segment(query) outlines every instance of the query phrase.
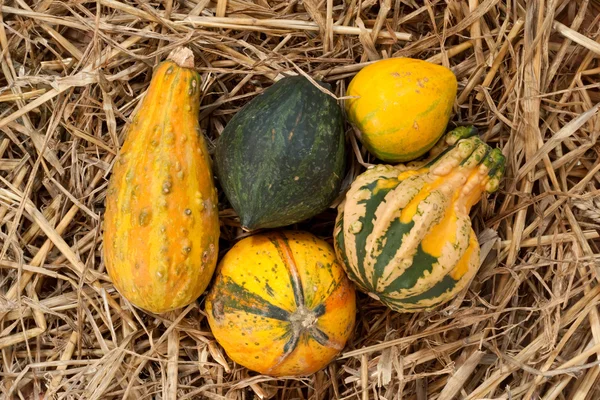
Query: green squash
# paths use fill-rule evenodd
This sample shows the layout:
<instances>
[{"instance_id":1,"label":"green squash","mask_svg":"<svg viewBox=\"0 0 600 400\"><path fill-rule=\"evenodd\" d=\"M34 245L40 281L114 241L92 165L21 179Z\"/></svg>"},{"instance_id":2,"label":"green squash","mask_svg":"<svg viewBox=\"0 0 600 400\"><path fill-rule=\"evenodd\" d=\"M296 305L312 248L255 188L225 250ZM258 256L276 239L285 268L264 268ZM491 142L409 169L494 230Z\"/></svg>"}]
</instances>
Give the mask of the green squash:
<instances>
[{"instance_id":1,"label":"green squash","mask_svg":"<svg viewBox=\"0 0 600 400\"><path fill-rule=\"evenodd\" d=\"M479 201L483 193L496 191L504 172L505 159L499 149L492 149L467 128L459 128L445 137L446 149L436 145L434 149L435 158L423 162L397 166L381 165L368 170L356 178L339 208L334 233L335 251L350 277L360 289L398 312L411 312L428 310L450 300L469 283L479 267L479 245L468 214L472 206Z\"/></svg>"},{"instance_id":2,"label":"green squash","mask_svg":"<svg viewBox=\"0 0 600 400\"><path fill-rule=\"evenodd\" d=\"M345 150L342 112L335 99L322 91L303 76L295 76L281 79L251 101L232 118L217 141L215 158L216 172L223 190L232 206L239 215L242 226L248 230L286 226L309 218L325 210L338 195L345 168ZM329 85L319 83L325 88Z\"/></svg>"}]
</instances>

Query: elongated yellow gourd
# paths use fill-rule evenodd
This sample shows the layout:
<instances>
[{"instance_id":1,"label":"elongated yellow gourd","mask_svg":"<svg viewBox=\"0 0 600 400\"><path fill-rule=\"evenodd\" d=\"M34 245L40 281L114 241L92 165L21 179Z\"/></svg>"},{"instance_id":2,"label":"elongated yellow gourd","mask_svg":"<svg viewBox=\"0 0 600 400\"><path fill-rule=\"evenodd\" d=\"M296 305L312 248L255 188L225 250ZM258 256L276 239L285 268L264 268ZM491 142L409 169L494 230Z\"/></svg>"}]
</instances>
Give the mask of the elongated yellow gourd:
<instances>
[{"instance_id":1,"label":"elongated yellow gourd","mask_svg":"<svg viewBox=\"0 0 600 400\"><path fill-rule=\"evenodd\" d=\"M182 307L194 301L206 288L215 269L218 250L219 226L216 191L207 150L198 122L200 77L193 69L193 54L189 49L181 48L170 53L168 60L160 64L155 71L146 95L137 114L128 129L126 139L114 165L107 194L104 227L104 258L109 275L118 291L133 304L145 310L158 313Z\"/></svg>"}]
</instances>

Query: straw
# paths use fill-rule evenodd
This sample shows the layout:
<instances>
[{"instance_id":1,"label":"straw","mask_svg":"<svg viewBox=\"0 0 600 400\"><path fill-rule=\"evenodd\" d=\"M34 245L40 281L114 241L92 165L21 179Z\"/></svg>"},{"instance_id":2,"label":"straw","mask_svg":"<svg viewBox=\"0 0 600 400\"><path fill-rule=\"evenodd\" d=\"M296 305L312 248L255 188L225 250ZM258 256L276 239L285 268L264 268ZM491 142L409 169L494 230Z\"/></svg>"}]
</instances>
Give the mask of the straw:
<instances>
[{"instance_id":1,"label":"straw","mask_svg":"<svg viewBox=\"0 0 600 400\"><path fill-rule=\"evenodd\" d=\"M0 379L0 398L183 399L453 399L600 399L600 200L600 165L597 142L600 135L600 43L598 35L600 4L587 0L478 0L444 1L306 0L302 1L194 0L151 2L126 0L13 2L0 2ZM240 108L282 77L300 74L332 84L330 95L342 100L352 77L365 66L389 57L414 57L451 68L460 83L452 114L452 124L475 124L488 144L500 148L507 159L506 175L498 192L483 199L470 213L482 253L481 267L467 289L449 303L428 312L400 315L360 292L355 332L340 355L326 369L307 377L275 378L259 375L233 362L211 334L204 312L203 298L187 307L159 316L134 308L112 285L103 261L102 220L110 170L123 142L125 131L146 92L154 66L180 45L190 48L202 80L201 126L211 153L222 130ZM346 183L377 161L366 150L351 127L346 126L349 158ZM248 236L222 194L220 257L240 238ZM336 210L332 208L291 228L311 231L331 242Z\"/></svg>"}]
</instances>

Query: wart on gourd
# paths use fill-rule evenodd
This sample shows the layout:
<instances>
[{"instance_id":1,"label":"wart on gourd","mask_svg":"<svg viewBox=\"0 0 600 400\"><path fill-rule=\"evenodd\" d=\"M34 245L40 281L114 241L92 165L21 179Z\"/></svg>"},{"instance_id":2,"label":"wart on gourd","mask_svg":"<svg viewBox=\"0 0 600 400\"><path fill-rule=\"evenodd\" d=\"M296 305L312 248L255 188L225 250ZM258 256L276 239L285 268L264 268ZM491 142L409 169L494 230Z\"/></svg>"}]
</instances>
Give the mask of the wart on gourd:
<instances>
[{"instance_id":1,"label":"wart on gourd","mask_svg":"<svg viewBox=\"0 0 600 400\"><path fill-rule=\"evenodd\" d=\"M139 215L139 222L140 226L146 226L149 224L152 217L152 215L151 211L144 209L146 210L142 210Z\"/></svg>"},{"instance_id":2,"label":"wart on gourd","mask_svg":"<svg viewBox=\"0 0 600 400\"><path fill-rule=\"evenodd\" d=\"M162 192L165 194L169 194L171 191L172 186L172 182L171 180L167 180L163 183L162 188Z\"/></svg>"},{"instance_id":3,"label":"wart on gourd","mask_svg":"<svg viewBox=\"0 0 600 400\"><path fill-rule=\"evenodd\" d=\"M191 82L191 86L188 91L188 93L190 96L195 94L196 93L197 81L194 79L192 79Z\"/></svg>"},{"instance_id":4,"label":"wart on gourd","mask_svg":"<svg viewBox=\"0 0 600 400\"><path fill-rule=\"evenodd\" d=\"M197 191L195 195L195 199L197 206L200 211L203 211L205 208L204 200L203 200L201 192Z\"/></svg>"},{"instance_id":5,"label":"wart on gourd","mask_svg":"<svg viewBox=\"0 0 600 400\"><path fill-rule=\"evenodd\" d=\"M166 144L171 145L175 143L175 136L173 132L174 131L168 131L164 136Z\"/></svg>"}]
</instances>

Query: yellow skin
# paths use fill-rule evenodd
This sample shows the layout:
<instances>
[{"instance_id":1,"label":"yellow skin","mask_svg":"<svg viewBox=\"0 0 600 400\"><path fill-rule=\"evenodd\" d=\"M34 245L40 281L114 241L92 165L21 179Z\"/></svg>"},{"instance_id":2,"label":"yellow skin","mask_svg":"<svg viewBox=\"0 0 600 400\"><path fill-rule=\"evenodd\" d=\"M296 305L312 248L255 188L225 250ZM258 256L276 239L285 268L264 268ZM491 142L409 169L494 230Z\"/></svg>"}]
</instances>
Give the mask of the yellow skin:
<instances>
[{"instance_id":1,"label":"yellow skin","mask_svg":"<svg viewBox=\"0 0 600 400\"><path fill-rule=\"evenodd\" d=\"M252 370L274 376L309 375L325 367L343 348L353 330L356 309L354 289L329 244L308 233L287 231L255 235L238 242L225 256L219 265L216 280L206 299L206 314L213 334L232 360Z\"/></svg>"},{"instance_id":2,"label":"yellow skin","mask_svg":"<svg viewBox=\"0 0 600 400\"><path fill-rule=\"evenodd\" d=\"M160 313L182 307L194 301L206 288L215 269L218 252L219 224L216 192L212 178L211 167L206 147L198 124L200 76L190 68L182 68L172 61L166 61L157 68L138 114L129 128L125 142L114 165L107 195L104 229L104 253L107 270L117 290L133 304L145 310Z\"/></svg>"},{"instance_id":3,"label":"yellow skin","mask_svg":"<svg viewBox=\"0 0 600 400\"><path fill-rule=\"evenodd\" d=\"M438 140L444 132L449 120L457 91L457 83L455 75L447 68L421 60L406 58L392 58L375 62L362 69L353 79L348 87L347 96L357 97L344 101L348 119L360 132L360 140L373 155L386 162L403 162L412 160L426 153Z\"/></svg>"}]
</instances>

